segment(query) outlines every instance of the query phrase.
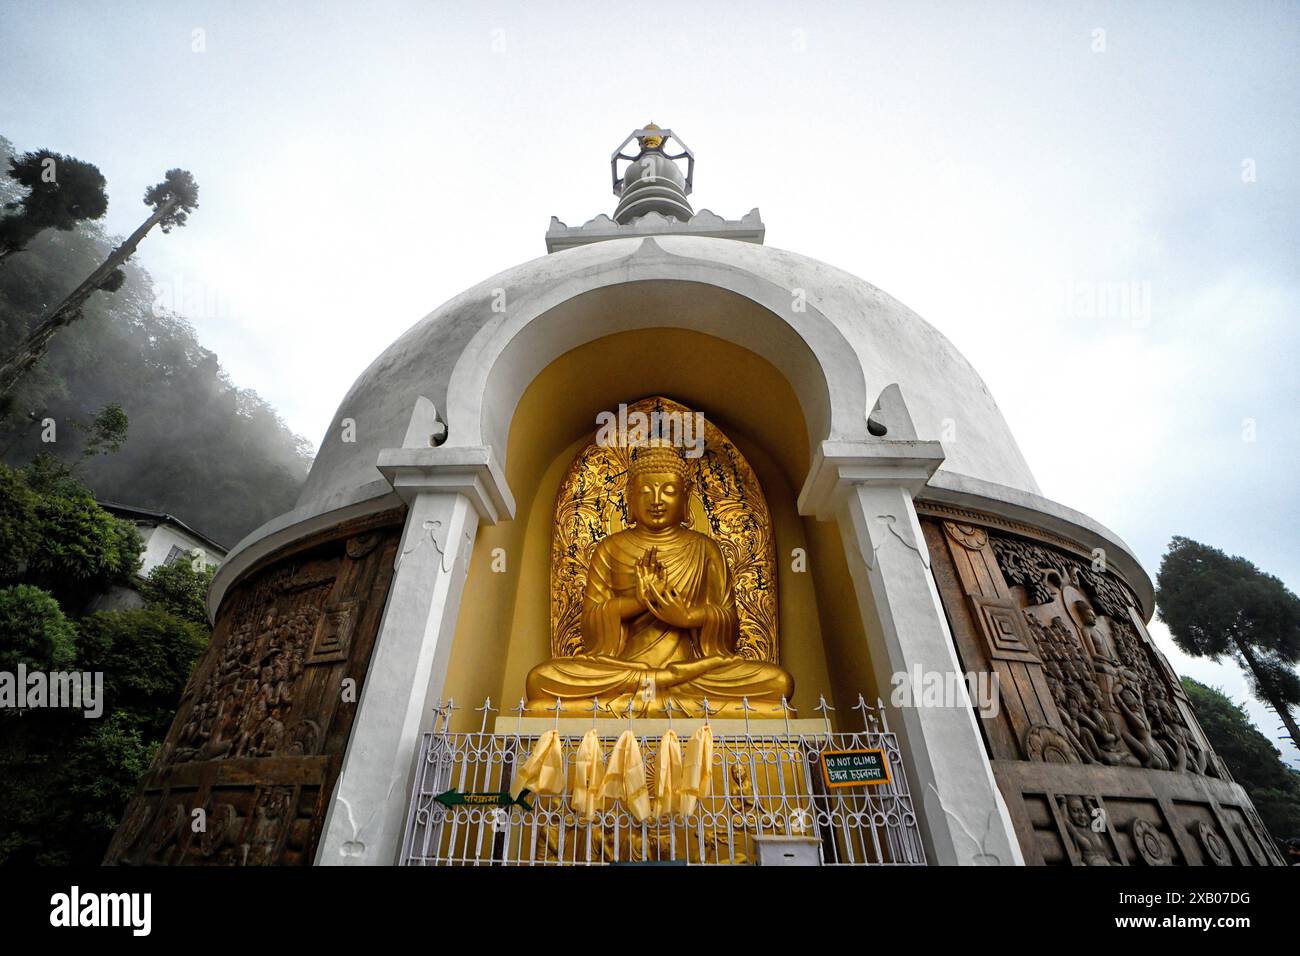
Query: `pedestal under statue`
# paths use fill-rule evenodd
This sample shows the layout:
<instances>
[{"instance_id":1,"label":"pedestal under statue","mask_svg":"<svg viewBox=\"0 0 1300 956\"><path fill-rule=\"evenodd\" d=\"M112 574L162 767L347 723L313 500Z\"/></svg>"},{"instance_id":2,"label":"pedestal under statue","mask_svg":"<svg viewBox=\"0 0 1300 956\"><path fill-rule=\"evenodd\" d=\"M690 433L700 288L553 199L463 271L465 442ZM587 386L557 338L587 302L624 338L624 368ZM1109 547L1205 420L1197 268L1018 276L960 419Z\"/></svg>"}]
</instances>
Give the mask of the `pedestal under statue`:
<instances>
[{"instance_id":1,"label":"pedestal under statue","mask_svg":"<svg viewBox=\"0 0 1300 956\"><path fill-rule=\"evenodd\" d=\"M791 698L794 679L778 665L736 655L738 624L732 579L721 549L711 537L683 526L690 496L689 467L672 447L650 446L633 450L624 493L633 525L600 540L591 554L580 622L585 652L571 657L554 658L533 668L526 679L527 714L554 714L558 698L562 715L592 714L594 698L619 714L631 709L638 716L664 716L670 700L675 714L700 716L707 697L711 713L740 716L746 699L756 716L781 716L781 698Z\"/></svg>"}]
</instances>

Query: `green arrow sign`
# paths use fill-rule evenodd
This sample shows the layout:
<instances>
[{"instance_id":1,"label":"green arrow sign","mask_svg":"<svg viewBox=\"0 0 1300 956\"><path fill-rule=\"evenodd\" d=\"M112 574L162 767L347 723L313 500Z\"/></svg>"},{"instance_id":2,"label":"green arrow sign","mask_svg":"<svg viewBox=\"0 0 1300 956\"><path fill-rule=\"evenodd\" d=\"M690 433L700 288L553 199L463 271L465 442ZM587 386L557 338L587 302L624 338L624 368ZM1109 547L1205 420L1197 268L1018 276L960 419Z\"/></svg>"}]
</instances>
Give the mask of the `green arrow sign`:
<instances>
[{"instance_id":1,"label":"green arrow sign","mask_svg":"<svg viewBox=\"0 0 1300 956\"><path fill-rule=\"evenodd\" d=\"M485 806L505 806L518 805L527 810L532 810L531 806L525 799L526 789L517 800L511 797L509 791L489 792L474 792L462 793L454 788L434 797L435 801L449 807L460 805Z\"/></svg>"}]
</instances>

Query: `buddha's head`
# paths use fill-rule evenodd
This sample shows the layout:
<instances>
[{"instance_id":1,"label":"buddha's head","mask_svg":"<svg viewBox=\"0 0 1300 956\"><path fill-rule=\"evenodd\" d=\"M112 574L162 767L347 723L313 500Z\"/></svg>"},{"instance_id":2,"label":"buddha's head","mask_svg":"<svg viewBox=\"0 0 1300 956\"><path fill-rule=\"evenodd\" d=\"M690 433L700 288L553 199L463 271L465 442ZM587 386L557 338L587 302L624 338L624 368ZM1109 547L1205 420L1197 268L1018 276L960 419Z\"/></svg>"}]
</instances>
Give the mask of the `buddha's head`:
<instances>
[{"instance_id":1,"label":"buddha's head","mask_svg":"<svg viewBox=\"0 0 1300 956\"><path fill-rule=\"evenodd\" d=\"M1092 607L1085 600L1078 600L1074 602L1074 607L1085 627L1092 627L1096 625L1098 621L1098 617Z\"/></svg>"},{"instance_id":2,"label":"buddha's head","mask_svg":"<svg viewBox=\"0 0 1300 956\"><path fill-rule=\"evenodd\" d=\"M648 446L634 449L628 471L625 495L629 511L636 525L646 530L659 531L680 525L687 519L691 485L688 466L677 450L669 446Z\"/></svg>"}]
</instances>

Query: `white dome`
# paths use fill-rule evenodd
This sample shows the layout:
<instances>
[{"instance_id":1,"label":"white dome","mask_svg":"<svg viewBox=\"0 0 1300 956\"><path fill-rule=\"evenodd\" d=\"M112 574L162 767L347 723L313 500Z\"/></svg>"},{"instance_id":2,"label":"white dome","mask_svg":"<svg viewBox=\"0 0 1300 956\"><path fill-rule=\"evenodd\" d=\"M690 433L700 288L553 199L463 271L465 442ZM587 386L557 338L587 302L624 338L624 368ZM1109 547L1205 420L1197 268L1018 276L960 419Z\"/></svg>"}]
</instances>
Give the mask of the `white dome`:
<instances>
[{"instance_id":1,"label":"white dome","mask_svg":"<svg viewBox=\"0 0 1300 956\"><path fill-rule=\"evenodd\" d=\"M440 306L401 336L363 372L340 403L294 509L253 532L233 550L209 597L215 607L226 587L259 556L334 522L398 503L376 464L381 450L402 448L418 399L430 400L449 428L445 448L487 449L503 467L508 428L517 402L534 375L562 353L619 331L670 326L715 335L759 354L788 378L804 410L810 450L827 441L871 441L866 419L884 390L897 383L919 440L941 441L946 459L921 496L956 506L994 508L1008 517L1029 519L1088 547L1103 546L1116 558L1149 614L1153 605L1149 580L1125 544L1094 520L1042 497L1036 482L988 388L968 362L943 335L907 307L862 279L814 259L754 243L692 235L656 235L591 242L537 258L488 278ZM745 304L745 308L718 308L721 295ZM606 295L600 310L581 304L596 294ZM355 421L354 442L343 441L346 419ZM696 283L695 291L678 285L672 297L663 292L672 283ZM672 308L654 309L655 296L674 302Z\"/></svg>"},{"instance_id":2,"label":"white dome","mask_svg":"<svg viewBox=\"0 0 1300 956\"><path fill-rule=\"evenodd\" d=\"M946 460L941 469L1037 495L1039 489L989 390L972 367L943 335L897 300L859 278L821 262L779 249L722 239L660 235L651 240L669 255L716 267L718 274L731 274L733 288L759 282L779 288L787 303L802 289L809 307L822 313L843 336L861 373L866 404L845 414L855 414L863 426L877 395L892 382L900 385L920 438L940 440L955 433L961 440L945 443ZM573 295L617 282L635 281L627 262L646 239L621 239L591 244L538 258L491 277L445 303L416 324L380 355L353 385L334 416L298 502L298 511L352 496L353 492L382 479L374 466L380 449L401 446L416 398L424 395L446 414L453 441L463 424L455 419L456 396L447 395L454 367L471 340L487 324L503 317L490 308L497 289L505 290L509 311L522 310L538 298L554 299L557 288L572 289ZM682 280L709 281L687 262L674 263ZM356 421L357 442L341 442L343 419ZM619 330L611 326L591 333L591 339Z\"/></svg>"}]
</instances>

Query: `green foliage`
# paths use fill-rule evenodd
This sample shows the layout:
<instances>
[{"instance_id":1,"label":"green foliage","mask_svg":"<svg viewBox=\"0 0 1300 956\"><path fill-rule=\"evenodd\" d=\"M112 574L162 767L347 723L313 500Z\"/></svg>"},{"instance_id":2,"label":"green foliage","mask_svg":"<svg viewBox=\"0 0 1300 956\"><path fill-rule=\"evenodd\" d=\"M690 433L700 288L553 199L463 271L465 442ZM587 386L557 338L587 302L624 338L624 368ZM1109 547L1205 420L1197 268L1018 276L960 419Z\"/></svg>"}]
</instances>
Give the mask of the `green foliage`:
<instances>
[{"instance_id":1,"label":"green foliage","mask_svg":"<svg viewBox=\"0 0 1300 956\"><path fill-rule=\"evenodd\" d=\"M215 568L203 566L196 570L189 561L179 560L169 565L158 565L151 570L146 581L140 588L148 606L203 626L207 625L206 596L215 573Z\"/></svg>"},{"instance_id":2,"label":"green foliage","mask_svg":"<svg viewBox=\"0 0 1300 956\"><path fill-rule=\"evenodd\" d=\"M9 177L28 190L24 197L3 204L11 212L0 220L0 250L12 251L24 248L33 237L47 228L69 231L82 221L102 218L107 209L106 180L95 165L47 150L40 150L9 158Z\"/></svg>"},{"instance_id":3,"label":"green foliage","mask_svg":"<svg viewBox=\"0 0 1300 956\"><path fill-rule=\"evenodd\" d=\"M1300 659L1300 599L1277 578L1259 570L1252 562L1183 537L1174 537L1158 572L1156 596L1161 618L1167 623L1176 643L1189 654L1217 659L1225 654L1247 655L1256 666L1245 669L1256 695L1279 706L1300 704L1300 679L1293 668Z\"/></svg>"},{"instance_id":4,"label":"green foliage","mask_svg":"<svg viewBox=\"0 0 1300 956\"><path fill-rule=\"evenodd\" d=\"M78 713L33 711L21 717L8 717L8 733L0 736L0 860L0 865L96 865L100 863L122 812L157 751L158 743L147 739L126 713L111 713L98 720L86 720Z\"/></svg>"},{"instance_id":5,"label":"green foliage","mask_svg":"<svg viewBox=\"0 0 1300 956\"><path fill-rule=\"evenodd\" d=\"M158 741L147 741L127 713L118 712L96 722L91 729L81 736L71 751L61 774L61 783L68 796L57 816L61 835L60 858L40 860L94 865L99 863L126 806L134 794L140 778L148 769L158 749Z\"/></svg>"},{"instance_id":6,"label":"green foliage","mask_svg":"<svg viewBox=\"0 0 1300 956\"><path fill-rule=\"evenodd\" d=\"M83 459L100 454L109 454L118 452L126 439L129 425L128 416L118 403L108 403L95 417L88 426L78 426L89 435L81 454Z\"/></svg>"},{"instance_id":7,"label":"green foliage","mask_svg":"<svg viewBox=\"0 0 1300 956\"><path fill-rule=\"evenodd\" d=\"M66 756L75 747L80 735L91 730L93 722L67 711L33 710L18 716L0 716L5 732L0 734L0 865L30 865L36 863L66 863L77 848L68 841L58 818L67 812L69 798L63 788Z\"/></svg>"},{"instance_id":8,"label":"green foliage","mask_svg":"<svg viewBox=\"0 0 1300 956\"><path fill-rule=\"evenodd\" d=\"M104 672L104 703L106 710L123 712L129 722L155 739L161 739L169 727L182 691L196 660L208 643L208 628L160 610L146 609L98 612L81 619L77 649L77 666L79 670Z\"/></svg>"},{"instance_id":9,"label":"green foliage","mask_svg":"<svg viewBox=\"0 0 1300 956\"><path fill-rule=\"evenodd\" d=\"M1213 689L1185 677L1182 682L1202 727L1216 753L1224 760L1236 781L1246 790L1270 833L1277 839L1300 838L1300 774L1283 764L1280 753L1267 738L1252 725L1245 711L1217 689Z\"/></svg>"},{"instance_id":10,"label":"green foliage","mask_svg":"<svg viewBox=\"0 0 1300 956\"><path fill-rule=\"evenodd\" d=\"M95 865L101 860L120 817L165 734L191 670L208 641L208 629L158 610L100 612L82 619L76 635L74 669L104 674L104 715L98 719L85 719L80 711L31 710L18 717L4 717L6 733L0 734L0 864Z\"/></svg>"},{"instance_id":11,"label":"green foliage","mask_svg":"<svg viewBox=\"0 0 1300 956\"><path fill-rule=\"evenodd\" d=\"M29 578L59 596L62 601L76 606L113 584L130 583L140 563L143 542L133 523L117 518L102 508L87 489L68 476L61 476L45 463L37 463L29 473L29 485L41 491L35 509L34 535L27 558Z\"/></svg>"},{"instance_id":12,"label":"green foliage","mask_svg":"<svg viewBox=\"0 0 1300 956\"><path fill-rule=\"evenodd\" d=\"M144 195L144 202L156 211L170 200L176 200L176 206L158 222L163 233L170 232L172 228L184 226L190 212L198 207L198 187L191 173L182 169L176 168L168 171L163 181L147 189Z\"/></svg>"},{"instance_id":13,"label":"green foliage","mask_svg":"<svg viewBox=\"0 0 1300 956\"><path fill-rule=\"evenodd\" d=\"M68 669L75 661L77 628L66 617L54 597L39 588L23 584L0 589L0 671L15 672L20 663L30 670L55 671Z\"/></svg>"},{"instance_id":14,"label":"green foliage","mask_svg":"<svg viewBox=\"0 0 1300 956\"><path fill-rule=\"evenodd\" d=\"M22 473L0 464L0 581L13 580L25 570L36 532L36 508L39 497L31 489Z\"/></svg>"}]
</instances>

